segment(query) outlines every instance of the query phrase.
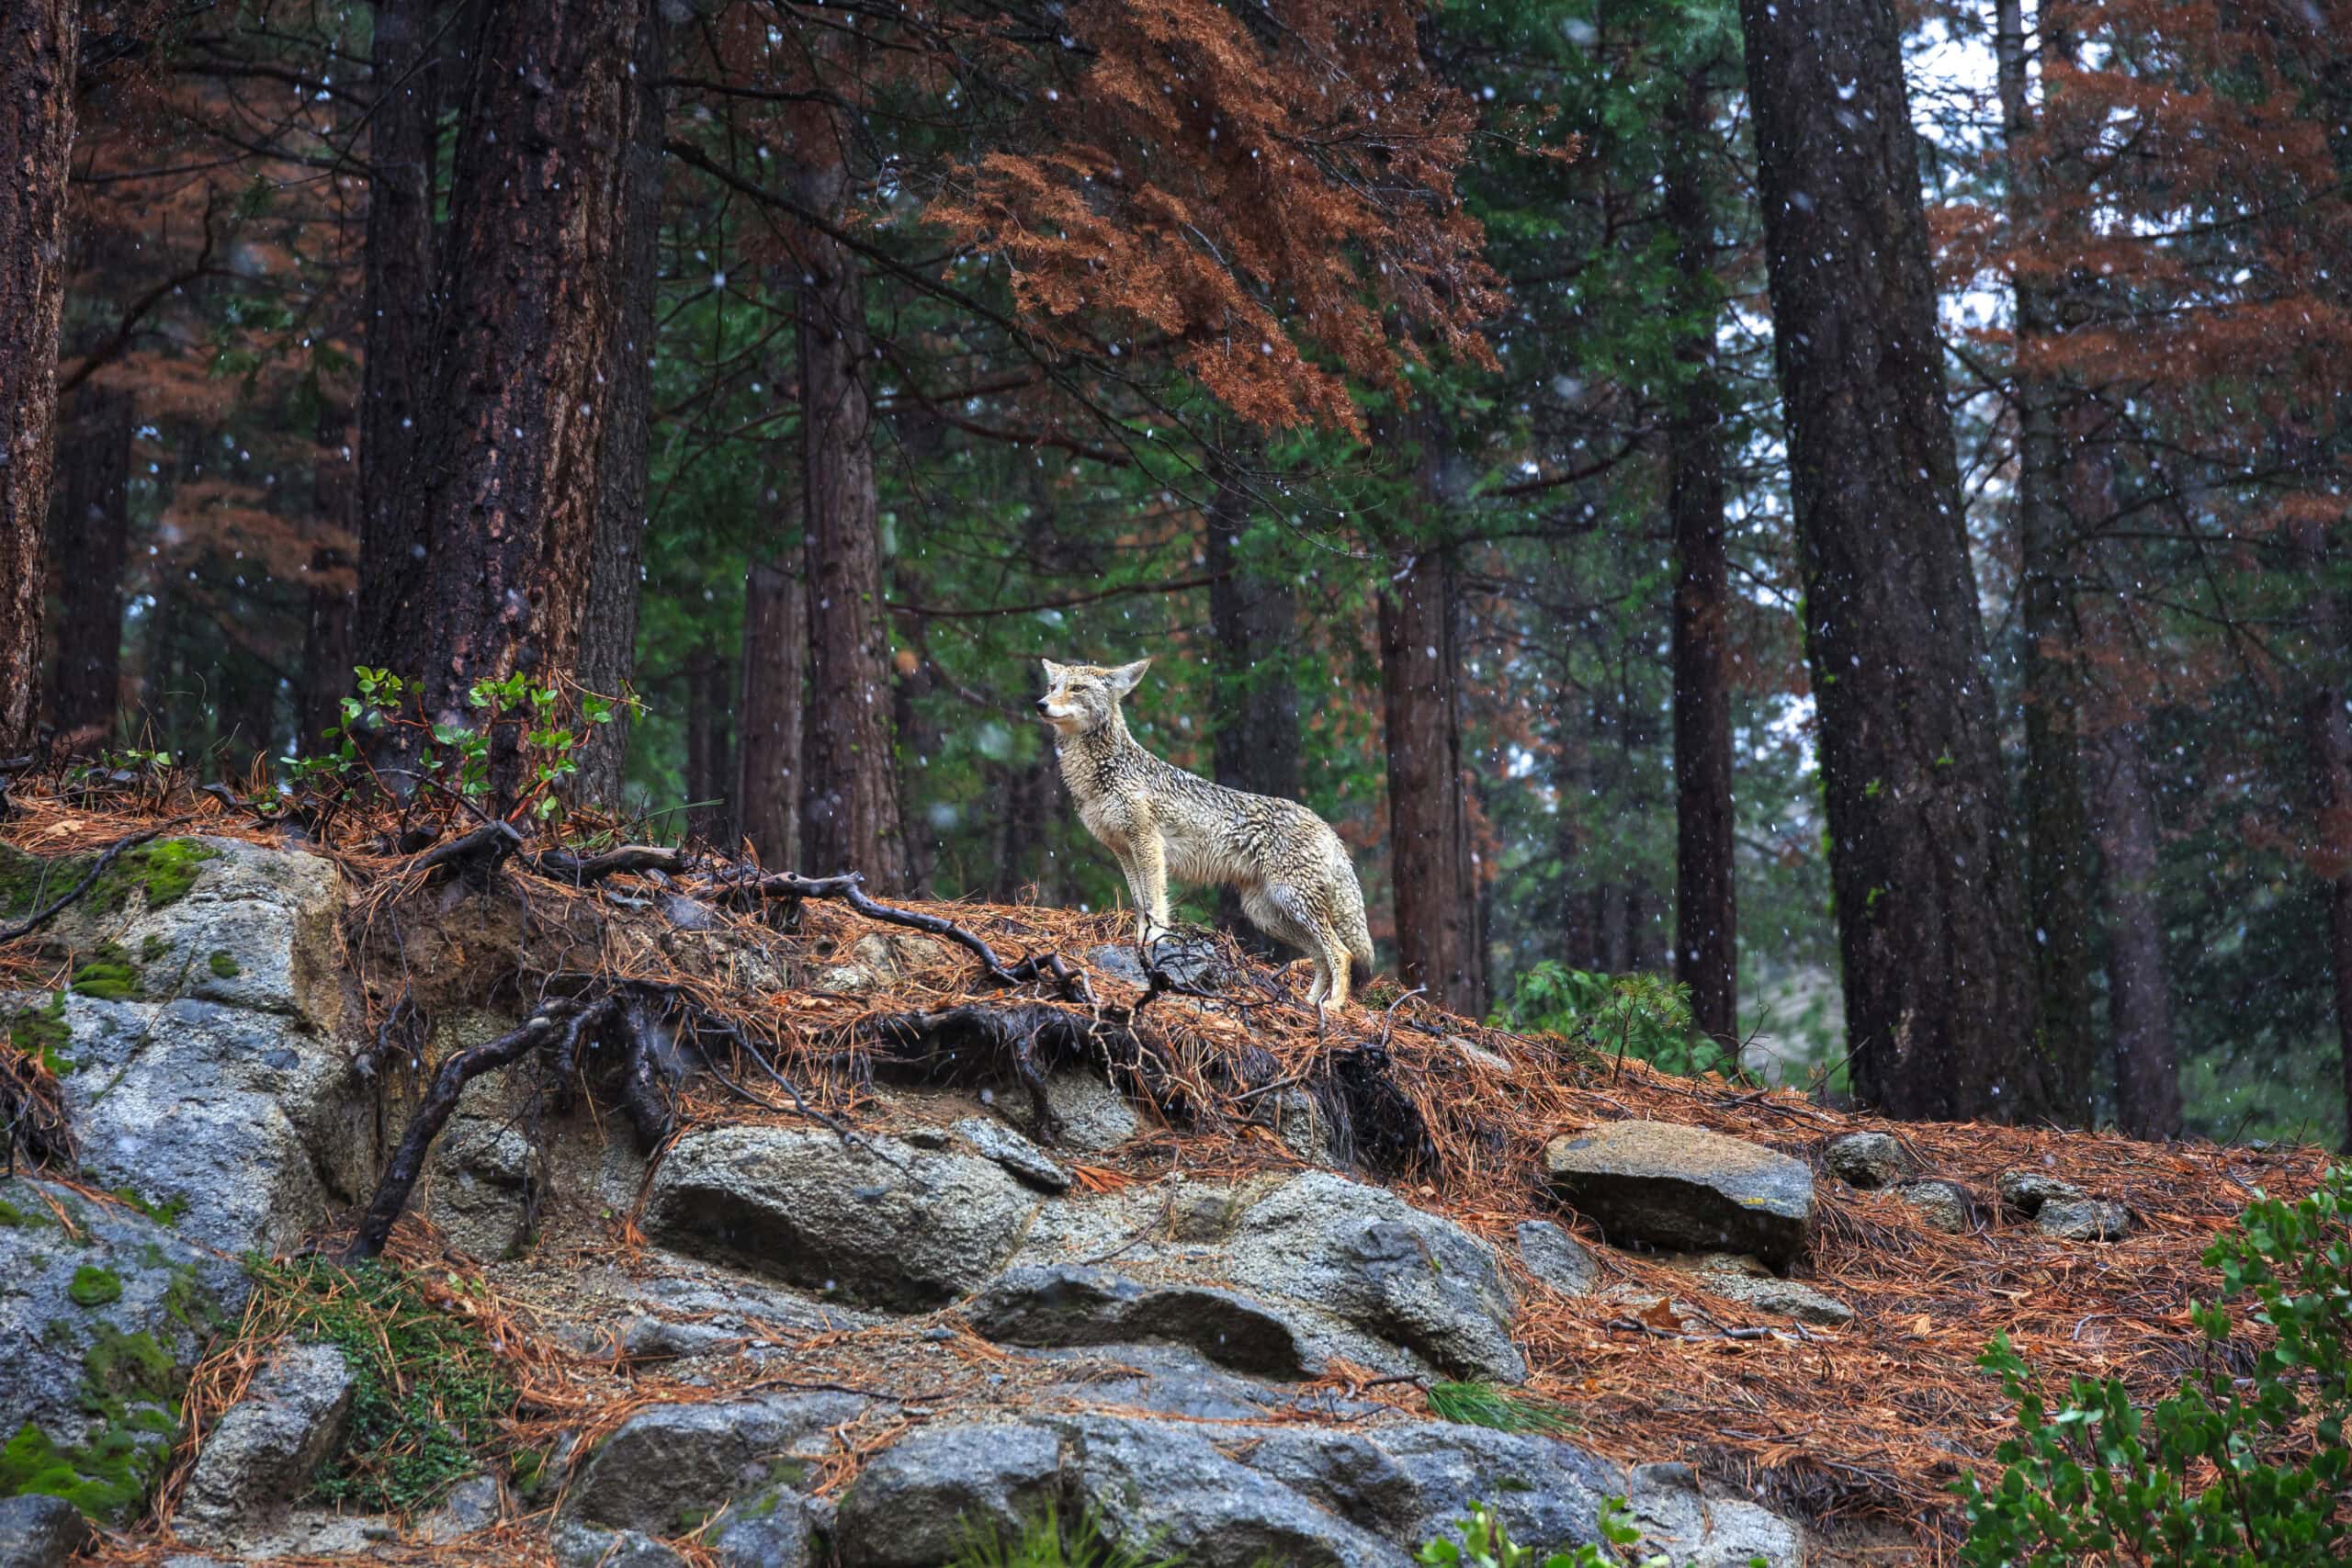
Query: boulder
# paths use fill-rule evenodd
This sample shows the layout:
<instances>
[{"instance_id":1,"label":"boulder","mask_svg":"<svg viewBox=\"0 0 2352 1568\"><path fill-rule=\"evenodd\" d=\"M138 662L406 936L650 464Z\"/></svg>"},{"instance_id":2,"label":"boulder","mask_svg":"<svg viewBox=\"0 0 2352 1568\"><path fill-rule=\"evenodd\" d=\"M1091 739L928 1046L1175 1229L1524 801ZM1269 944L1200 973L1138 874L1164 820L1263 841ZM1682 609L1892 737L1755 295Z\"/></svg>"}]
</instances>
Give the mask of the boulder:
<instances>
[{"instance_id":1,"label":"boulder","mask_svg":"<svg viewBox=\"0 0 2352 1568\"><path fill-rule=\"evenodd\" d=\"M1626 1487L1627 1522L1643 1532L1640 1551L1663 1555L1678 1568L1749 1568L1759 1562L1767 1568L1802 1568L1809 1560L1807 1537L1799 1528L1750 1500L1717 1488L1705 1488L1689 1464L1677 1463L1641 1464L1631 1472Z\"/></svg>"},{"instance_id":2,"label":"boulder","mask_svg":"<svg viewBox=\"0 0 2352 1568\"><path fill-rule=\"evenodd\" d=\"M60 1081L85 1179L107 1189L126 1188L201 1243L229 1255L282 1250L360 1192L373 1172L373 1110L335 1037L347 1008L336 934L341 882L331 862L222 839L164 840L127 854L96 887L42 933L51 949L74 958L73 983L65 992L0 995L0 1015L37 1029L60 1064Z\"/></svg>"},{"instance_id":3,"label":"boulder","mask_svg":"<svg viewBox=\"0 0 2352 1568\"><path fill-rule=\"evenodd\" d=\"M799 1486L830 1445L830 1428L854 1418L868 1402L854 1394L820 1393L650 1407L630 1417L582 1462L564 1500L563 1517L577 1524L606 1531L636 1530L652 1536L678 1534L697 1527L734 1501L780 1486Z\"/></svg>"},{"instance_id":4,"label":"boulder","mask_svg":"<svg viewBox=\"0 0 2352 1568\"><path fill-rule=\"evenodd\" d=\"M1543 1554L1599 1540L1598 1518L1602 1499L1623 1491L1615 1468L1567 1444L1544 1438L1441 1422L1415 1422L1360 1432L1303 1425L1271 1432L1247 1454L1248 1466L1384 1539L1403 1553L1452 1530L1475 1501L1493 1508L1517 1542Z\"/></svg>"},{"instance_id":5,"label":"boulder","mask_svg":"<svg viewBox=\"0 0 2352 1568\"><path fill-rule=\"evenodd\" d=\"M497 1477L484 1474L471 1477L452 1487L435 1508L417 1522L417 1532L425 1541L438 1545L459 1540L498 1524L505 1511L505 1494Z\"/></svg>"},{"instance_id":6,"label":"boulder","mask_svg":"<svg viewBox=\"0 0 2352 1568\"><path fill-rule=\"evenodd\" d=\"M1027 1422L922 1427L870 1461L842 1498L832 1538L842 1568L929 1568L953 1559L973 1531L991 1531L1009 1536L1061 1499L1059 1437L1049 1428Z\"/></svg>"},{"instance_id":7,"label":"boulder","mask_svg":"<svg viewBox=\"0 0 2352 1568\"><path fill-rule=\"evenodd\" d=\"M654 1177L642 1224L654 1241L862 1304L908 1312L933 1309L985 1284L1009 1255L1040 1201L994 1162L879 1137L849 1144L827 1129L735 1125L691 1133L676 1141Z\"/></svg>"},{"instance_id":8,"label":"boulder","mask_svg":"<svg viewBox=\"0 0 2352 1568\"><path fill-rule=\"evenodd\" d=\"M1295 1301L1408 1353L1415 1360L1449 1375L1517 1383L1527 1375L1523 1359L1509 1335L1516 1304L1486 1244L1448 1219L1413 1208L1392 1191L1318 1171L1297 1176L1251 1204L1239 1216L1227 1245L1224 1272L1235 1285L1263 1299Z\"/></svg>"},{"instance_id":9,"label":"boulder","mask_svg":"<svg viewBox=\"0 0 2352 1568\"><path fill-rule=\"evenodd\" d=\"M1017 1178L1042 1191L1060 1194L1072 1185L1072 1176L1024 1136L999 1122L982 1116L958 1120L954 1128L978 1153L992 1160Z\"/></svg>"},{"instance_id":10,"label":"boulder","mask_svg":"<svg viewBox=\"0 0 2352 1568\"><path fill-rule=\"evenodd\" d=\"M1555 1138L1544 1148L1545 1172L1559 1201L1599 1224L1612 1243L1643 1243L1668 1250L1747 1252L1781 1269L1804 1253L1815 1207L1810 1172L1804 1164L1784 1155L1707 1130L1665 1122L1634 1121L1603 1123L1579 1134Z\"/></svg>"},{"instance_id":11,"label":"boulder","mask_svg":"<svg viewBox=\"0 0 2352 1568\"><path fill-rule=\"evenodd\" d=\"M559 1568L686 1568L686 1560L672 1548L637 1530L603 1530L560 1517L549 1529L549 1548Z\"/></svg>"},{"instance_id":12,"label":"boulder","mask_svg":"<svg viewBox=\"0 0 2352 1568\"><path fill-rule=\"evenodd\" d=\"M1597 1287L1600 1267L1590 1252L1566 1234L1560 1226L1549 1221L1528 1221L1517 1225L1515 1235L1521 1262L1538 1280L1566 1295L1588 1295Z\"/></svg>"},{"instance_id":13,"label":"boulder","mask_svg":"<svg viewBox=\"0 0 2352 1568\"><path fill-rule=\"evenodd\" d=\"M135 1513L158 1477L178 1429L177 1400L213 1332L234 1322L249 1286L237 1264L192 1246L161 1224L127 1207L88 1200L69 1189L18 1178L0 1180L0 1441L34 1470L21 1490L63 1496L92 1518L109 1524Z\"/></svg>"},{"instance_id":14,"label":"boulder","mask_svg":"<svg viewBox=\"0 0 2352 1568\"><path fill-rule=\"evenodd\" d=\"M1854 1187L1870 1190L1891 1186L1917 1173L1917 1162L1897 1138L1882 1131L1848 1134L1830 1140L1823 1151L1824 1165L1834 1174Z\"/></svg>"},{"instance_id":15,"label":"boulder","mask_svg":"<svg viewBox=\"0 0 2352 1568\"><path fill-rule=\"evenodd\" d=\"M1395 1546L1287 1487L1274 1483L1220 1450L1213 1431L1108 1416L1079 1416L1057 1422L1066 1453L1065 1471L1074 1513L1090 1512L1105 1533L1125 1544L1182 1562L1190 1568L1260 1568L1270 1562L1295 1568L1390 1568L1401 1560Z\"/></svg>"},{"instance_id":16,"label":"boulder","mask_svg":"<svg viewBox=\"0 0 2352 1568\"><path fill-rule=\"evenodd\" d=\"M1226 1290L1191 1284L1144 1286L1104 1269L1061 1265L1008 1270L964 1311L973 1329L992 1340L1026 1346L1075 1347L1133 1343L1189 1345L1212 1362L1238 1371L1287 1380L1307 1376L1314 1359L1297 1328L1261 1303Z\"/></svg>"},{"instance_id":17,"label":"boulder","mask_svg":"<svg viewBox=\"0 0 2352 1568\"><path fill-rule=\"evenodd\" d=\"M1704 1289L1715 1295L1764 1314L1788 1317L1820 1326L1839 1327L1850 1323L1855 1314L1851 1307L1800 1281L1776 1277L1757 1259L1739 1255L1710 1254L1697 1259L1692 1267Z\"/></svg>"},{"instance_id":18,"label":"boulder","mask_svg":"<svg viewBox=\"0 0 2352 1568\"><path fill-rule=\"evenodd\" d=\"M2122 1239L2132 1230L2129 1212L2120 1203L2093 1197L2074 1184L2042 1173L2010 1170L1998 1178L1998 1190L2006 1206L2031 1219L2041 1232L2060 1240L2109 1242Z\"/></svg>"},{"instance_id":19,"label":"boulder","mask_svg":"<svg viewBox=\"0 0 2352 1568\"><path fill-rule=\"evenodd\" d=\"M1922 1221L1934 1229L1955 1235L1966 1234L1971 1228L1973 1204L1966 1190L1956 1183L1939 1179L1904 1181L1894 1188L1894 1195L1918 1211Z\"/></svg>"},{"instance_id":20,"label":"boulder","mask_svg":"<svg viewBox=\"0 0 2352 1568\"><path fill-rule=\"evenodd\" d=\"M255 1373L244 1393L206 1438L179 1501L174 1522L181 1534L198 1544L224 1544L258 1521L287 1510L308 1484L311 1472L340 1441L347 1421L354 1392L354 1378L341 1352L331 1345L305 1342L281 1346Z\"/></svg>"},{"instance_id":21,"label":"boulder","mask_svg":"<svg viewBox=\"0 0 2352 1568\"><path fill-rule=\"evenodd\" d=\"M61 1497L33 1494L0 1499L0 1568L59 1568L95 1540L95 1534L79 1510Z\"/></svg>"},{"instance_id":22,"label":"boulder","mask_svg":"<svg viewBox=\"0 0 2352 1568\"><path fill-rule=\"evenodd\" d=\"M789 1488L779 1487L753 1501L741 1513L731 1509L708 1536L711 1551L722 1568L808 1568L817 1558L811 1540L815 1527L807 1500Z\"/></svg>"}]
</instances>

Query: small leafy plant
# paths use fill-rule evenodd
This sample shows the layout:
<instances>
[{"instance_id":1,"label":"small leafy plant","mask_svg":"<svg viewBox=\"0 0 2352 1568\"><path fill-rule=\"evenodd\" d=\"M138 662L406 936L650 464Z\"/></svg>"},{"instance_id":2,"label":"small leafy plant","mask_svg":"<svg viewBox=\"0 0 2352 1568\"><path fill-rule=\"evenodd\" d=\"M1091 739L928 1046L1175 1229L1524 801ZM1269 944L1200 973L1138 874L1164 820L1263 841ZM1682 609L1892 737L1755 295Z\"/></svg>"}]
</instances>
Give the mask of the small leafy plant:
<instances>
[{"instance_id":1,"label":"small leafy plant","mask_svg":"<svg viewBox=\"0 0 2352 1568\"><path fill-rule=\"evenodd\" d=\"M1695 1032L1688 987L1657 975L1639 973L1614 976L1573 969L1555 960L1544 960L1521 974L1512 997L1498 1013L1496 1021L1507 1028L1558 1033L1618 1061L1632 1056L1666 1072L1687 1076L1711 1070L1728 1070L1736 1065L1735 1055Z\"/></svg>"},{"instance_id":2,"label":"small leafy plant","mask_svg":"<svg viewBox=\"0 0 2352 1568\"><path fill-rule=\"evenodd\" d=\"M2000 1336L1979 1359L2018 1404L2018 1434L1996 1450L2004 1472L1989 1489L1972 1475L1958 1485L1971 1526L1961 1560L1982 1568L2092 1561L2202 1568L2337 1564L2352 1559L2352 1457L2344 1431L2352 1398L2352 1168L2336 1167L2311 1196L2292 1204L2260 1194L2203 1258L2222 1276L2222 1298L2194 1309L2207 1343L2205 1364L2150 1411L2140 1410L2119 1380L2074 1380L2053 1409L2014 1346ZM2246 1373L2233 1375L2226 1355L2234 1327L2222 1303L2250 1297L2250 1319L2276 1335Z\"/></svg>"},{"instance_id":3,"label":"small leafy plant","mask_svg":"<svg viewBox=\"0 0 2352 1568\"><path fill-rule=\"evenodd\" d=\"M1177 1559L1137 1551L1110 1538L1091 1508L1074 1521L1066 1521L1050 1506L1025 1521L1018 1530L1006 1531L980 1523L970 1524L948 1568L1181 1568Z\"/></svg>"},{"instance_id":4,"label":"small leafy plant","mask_svg":"<svg viewBox=\"0 0 2352 1568\"><path fill-rule=\"evenodd\" d=\"M1640 1531L1625 1522L1623 1499L1604 1500L1598 1523L1607 1546L1588 1543L1539 1560L1535 1551L1512 1540L1502 1519L1483 1503L1470 1503L1467 1516L1456 1523L1457 1540L1442 1536L1423 1545L1417 1559L1428 1568L1622 1568L1627 1560L1623 1551L1639 1540ZM1638 1560L1638 1568L1668 1568L1670 1558L1657 1555Z\"/></svg>"},{"instance_id":5,"label":"small leafy plant","mask_svg":"<svg viewBox=\"0 0 2352 1568\"><path fill-rule=\"evenodd\" d=\"M401 771L426 786L469 803L490 798L498 788L502 746L514 749L514 803L500 802L504 814L552 820L563 811L562 787L578 771L578 751L594 728L642 708L633 694L616 699L534 682L522 673L475 682L466 695L470 717L463 723L425 714L421 685L382 668L356 667L355 694L340 700L341 722L323 732L321 751L285 762L289 782L319 787L372 778L371 755L385 749L401 750L412 764Z\"/></svg>"}]
</instances>

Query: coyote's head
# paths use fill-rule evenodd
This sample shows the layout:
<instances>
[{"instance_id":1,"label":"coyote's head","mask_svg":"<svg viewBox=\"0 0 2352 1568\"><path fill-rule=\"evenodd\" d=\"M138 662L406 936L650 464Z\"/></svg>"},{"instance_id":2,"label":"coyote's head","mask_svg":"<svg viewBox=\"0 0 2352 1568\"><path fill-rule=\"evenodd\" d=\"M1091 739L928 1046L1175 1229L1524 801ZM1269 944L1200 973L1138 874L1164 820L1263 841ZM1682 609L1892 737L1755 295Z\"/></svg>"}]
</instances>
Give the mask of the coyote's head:
<instances>
[{"instance_id":1,"label":"coyote's head","mask_svg":"<svg viewBox=\"0 0 2352 1568\"><path fill-rule=\"evenodd\" d=\"M1087 734L1108 725L1118 709L1119 700L1136 686L1151 662L1148 659L1114 668L1062 664L1042 660L1047 690L1037 705L1041 713L1058 732L1068 735Z\"/></svg>"}]
</instances>

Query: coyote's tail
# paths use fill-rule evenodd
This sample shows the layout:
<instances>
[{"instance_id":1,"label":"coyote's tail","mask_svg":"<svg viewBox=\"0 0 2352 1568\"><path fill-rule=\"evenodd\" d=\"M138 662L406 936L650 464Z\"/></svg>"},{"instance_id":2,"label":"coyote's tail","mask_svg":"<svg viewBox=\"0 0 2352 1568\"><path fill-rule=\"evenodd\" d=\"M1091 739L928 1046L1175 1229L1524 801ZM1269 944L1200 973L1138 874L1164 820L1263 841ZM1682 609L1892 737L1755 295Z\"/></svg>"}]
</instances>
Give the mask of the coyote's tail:
<instances>
[{"instance_id":1,"label":"coyote's tail","mask_svg":"<svg viewBox=\"0 0 2352 1568\"><path fill-rule=\"evenodd\" d=\"M1361 892L1350 869L1343 886L1340 933L1351 953L1350 979L1351 988L1360 988L1368 984L1374 974L1374 953L1363 910Z\"/></svg>"}]
</instances>

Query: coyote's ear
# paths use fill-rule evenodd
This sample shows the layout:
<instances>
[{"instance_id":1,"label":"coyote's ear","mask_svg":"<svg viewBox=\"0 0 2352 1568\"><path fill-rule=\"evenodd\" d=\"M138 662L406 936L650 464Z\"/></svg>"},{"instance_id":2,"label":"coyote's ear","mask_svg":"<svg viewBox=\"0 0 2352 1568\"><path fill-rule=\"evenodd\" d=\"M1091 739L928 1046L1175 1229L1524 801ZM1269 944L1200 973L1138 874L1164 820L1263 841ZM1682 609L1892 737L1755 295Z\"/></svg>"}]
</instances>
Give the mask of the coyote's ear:
<instances>
[{"instance_id":1,"label":"coyote's ear","mask_svg":"<svg viewBox=\"0 0 2352 1568\"><path fill-rule=\"evenodd\" d=\"M1152 661L1148 658L1110 671L1111 681L1122 696L1133 691L1140 682Z\"/></svg>"},{"instance_id":2,"label":"coyote's ear","mask_svg":"<svg viewBox=\"0 0 2352 1568\"><path fill-rule=\"evenodd\" d=\"M1050 660L1040 659L1048 685L1058 683L1062 678L1065 667Z\"/></svg>"}]
</instances>

